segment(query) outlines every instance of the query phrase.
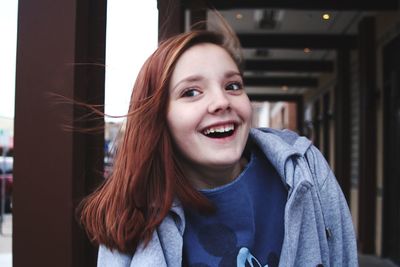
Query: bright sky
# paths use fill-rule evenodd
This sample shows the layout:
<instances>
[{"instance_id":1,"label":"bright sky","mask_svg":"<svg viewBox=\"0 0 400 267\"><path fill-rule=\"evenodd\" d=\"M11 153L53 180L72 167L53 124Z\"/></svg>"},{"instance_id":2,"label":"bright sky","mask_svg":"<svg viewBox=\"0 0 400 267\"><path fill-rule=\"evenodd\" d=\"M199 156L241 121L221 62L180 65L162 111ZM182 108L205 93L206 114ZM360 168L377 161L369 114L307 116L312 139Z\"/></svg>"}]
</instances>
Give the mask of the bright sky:
<instances>
[{"instance_id":1,"label":"bright sky","mask_svg":"<svg viewBox=\"0 0 400 267\"><path fill-rule=\"evenodd\" d=\"M157 46L158 24L157 0L132 1L108 0L107 21L106 62L106 77L105 110L107 114L114 115L123 115L127 113L129 101L133 85L141 66L150 54L154 51ZM17 18L18 0L0 0L0 36L2 36L0 44L0 117L14 118L15 79L15 65L17 30Z\"/></svg>"},{"instance_id":2,"label":"bright sky","mask_svg":"<svg viewBox=\"0 0 400 267\"><path fill-rule=\"evenodd\" d=\"M106 62L106 81L105 110L106 114L113 115L123 115L127 113L132 88L138 73L143 63L157 47L158 35L158 19L157 0L152 0L140 1L136 0L132 1L108 0L107 21Z\"/></svg>"}]
</instances>

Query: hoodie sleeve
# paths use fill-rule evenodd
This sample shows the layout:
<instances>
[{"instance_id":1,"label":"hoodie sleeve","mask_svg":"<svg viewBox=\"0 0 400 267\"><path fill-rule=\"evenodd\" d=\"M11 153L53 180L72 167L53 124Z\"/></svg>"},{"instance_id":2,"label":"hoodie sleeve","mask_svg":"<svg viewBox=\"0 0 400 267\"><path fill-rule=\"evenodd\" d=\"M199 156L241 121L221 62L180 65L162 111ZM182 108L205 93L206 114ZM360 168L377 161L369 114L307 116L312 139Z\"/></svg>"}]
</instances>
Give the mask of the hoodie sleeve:
<instances>
[{"instance_id":1,"label":"hoodie sleeve","mask_svg":"<svg viewBox=\"0 0 400 267\"><path fill-rule=\"evenodd\" d=\"M317 192L322 209L326 230L328 240L330 264L332 266L358 266L358 261L356 241L351 215L346 201L342 191L329 165L319 150L315 146L311 146L305 155L309 165L315 183L317 187Z\"/></svg>"}]
</instances>

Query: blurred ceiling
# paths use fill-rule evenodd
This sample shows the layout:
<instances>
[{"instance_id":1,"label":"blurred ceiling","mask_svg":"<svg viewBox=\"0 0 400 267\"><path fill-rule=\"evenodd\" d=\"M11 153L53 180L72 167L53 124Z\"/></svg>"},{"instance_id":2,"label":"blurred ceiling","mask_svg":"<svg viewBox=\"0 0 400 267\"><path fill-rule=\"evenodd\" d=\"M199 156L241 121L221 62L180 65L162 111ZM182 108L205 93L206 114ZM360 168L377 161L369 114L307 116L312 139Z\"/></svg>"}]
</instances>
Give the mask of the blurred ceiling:
<instances>
[{"instance_id":1,"label":"blurred ceiling","mask_svg":"<svg viewBox=\"0 0 400 267\"><path fill-rule=\"evenodd\" d=\"M186 30L193 22L206 20L208 25L215 25L219 18L211 10L214 6L228 22L237 34L243 48L245 63L245 82L247 91L251 95L276 96L291 95L297 96L306 94L310 90L314 90L320 86L320 77L324 74L331 74L335 72L336 50L341 49L353 50L357 48L357 39L358 23L363 17L385 11L398 10L398 1L376 1L372 3L367 3L363 1L320 1L315 0L303 1L286 0L266 1L246 0L248 1L230 0L201 1L182 1L185 8L185 20ZM329 19L323 19L324 14L329 15Z\"/></svg>"}]
</instances>

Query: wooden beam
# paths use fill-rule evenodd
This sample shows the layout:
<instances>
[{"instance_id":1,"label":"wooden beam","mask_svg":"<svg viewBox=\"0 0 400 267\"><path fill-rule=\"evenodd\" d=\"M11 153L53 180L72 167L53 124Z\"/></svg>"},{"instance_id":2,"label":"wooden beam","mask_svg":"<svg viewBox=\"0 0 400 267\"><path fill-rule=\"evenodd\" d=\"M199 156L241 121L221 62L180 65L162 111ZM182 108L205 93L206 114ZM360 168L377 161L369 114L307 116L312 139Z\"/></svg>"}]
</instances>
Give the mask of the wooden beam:
<instances>
[{"instance_id":1,"label":"wooden beam","mask_svg":"<svg viewBox=\"0 0 400 267\"><path fill-rule=\"evenodd\" d=\"M302 95L298 94L248 94L250 101L267 101L274 102L283 101L292 102L296 102L302 99L303 97Z\"/></svg>"},{"instance_id":2,"label":"wooden beam","mask_svg":"<svg viewBox=\"0 0 400 267\"><path fill-rule=\"evenodd\" d=\"M318 87L318 79L316 78L304 77L244 77L244 84L247 86L277 86L300 87L311 87L315 88Z\"/></svg>"},{"instance_id":3,"label":"wooden beam","mask_svg":"<svg viewBox=\"0 0 400 267\"><path fill-rule=\"evenodd\" d=\"M323 60L294 60L281 59L277 60L245 60L244 65L245 67L245 71L283 71L306 72L332 72L334 65L333 61Z\"/></svg>"},{"instance_id":4,"label":"wooden beam","mask_svg":"<svg viewBox=\"0 0 400 267\"><path fill-rule=\"evenodd\" d=\"M305 48L318 49L357 49L357 35L346 35L324 34L258 34L250 33L248 34L238 34L241 45L245 48L284 48L301 49Z\"/></svg>"},{"instance_id":5,"label":"wooden beam","mask_svg":"<svg viewBox=\"0 0 400 267\"><path fill-rule=\"evenodd\" d=\"M209 0L207 1L209 8L224 9L236 9L240 8L247 9L259 9L276 8L287 9L310 10L349 10L362 11L395 10L399 9L399 3L397 0L377 1L348 1L344 0L328 1L304 0L300 1L294 0L271 0L267 1L261 0L238 0L234 1L230 0ZM184 6L190 6L190 0L183 0Z\"/></svg>"}]
</instances>

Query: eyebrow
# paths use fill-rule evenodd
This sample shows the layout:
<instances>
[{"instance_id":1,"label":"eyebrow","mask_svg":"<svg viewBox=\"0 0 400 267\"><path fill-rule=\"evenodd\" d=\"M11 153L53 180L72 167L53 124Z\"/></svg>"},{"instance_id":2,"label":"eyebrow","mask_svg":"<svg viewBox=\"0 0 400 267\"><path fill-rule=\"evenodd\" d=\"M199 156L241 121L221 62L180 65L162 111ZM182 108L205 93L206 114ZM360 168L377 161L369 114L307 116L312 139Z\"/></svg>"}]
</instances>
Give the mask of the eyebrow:
<instances>
[{"instance_id":1,"label":"eyebrow","mask_svg":"<svg viewBox=\"0 0 400 267\"><path fill-rule=\"evenodd\" d=\"M194 82L199 81L203 79L203 76L199 75L191 75L193 76L189 76L181 80L173 87L173 91L181 84L187 82Z\"/></svg>"},{"instance_id":2,"label":"eyebrow","mask_svg":"<svg viewBox=\"0 0 400 267\"><path fill-rule=\"evenodd\" d=\"M236 71L229 71L227 72L226 72L224 76L225 78L229 78L233 76L240 76L242 79L242 74L240 72Z\"/></svg>"},{"instance_id":3,"label":"eyebrow","mask_svg":"<svg viewBox=\"0 0 400 267\"><path fill-rule=\"evenodd\" d=\"M204 79L204 77L200 75L191 75L193 76L189 76L179 81L172 89L172 91L175 91L178 86L183 83L188 82L195 82L200 81ZM228 71L224 74L224 78L230 78L234 76L240 76L242 79L242 75L240 72L236 71Z\"/></svg>"}]
</instances>

